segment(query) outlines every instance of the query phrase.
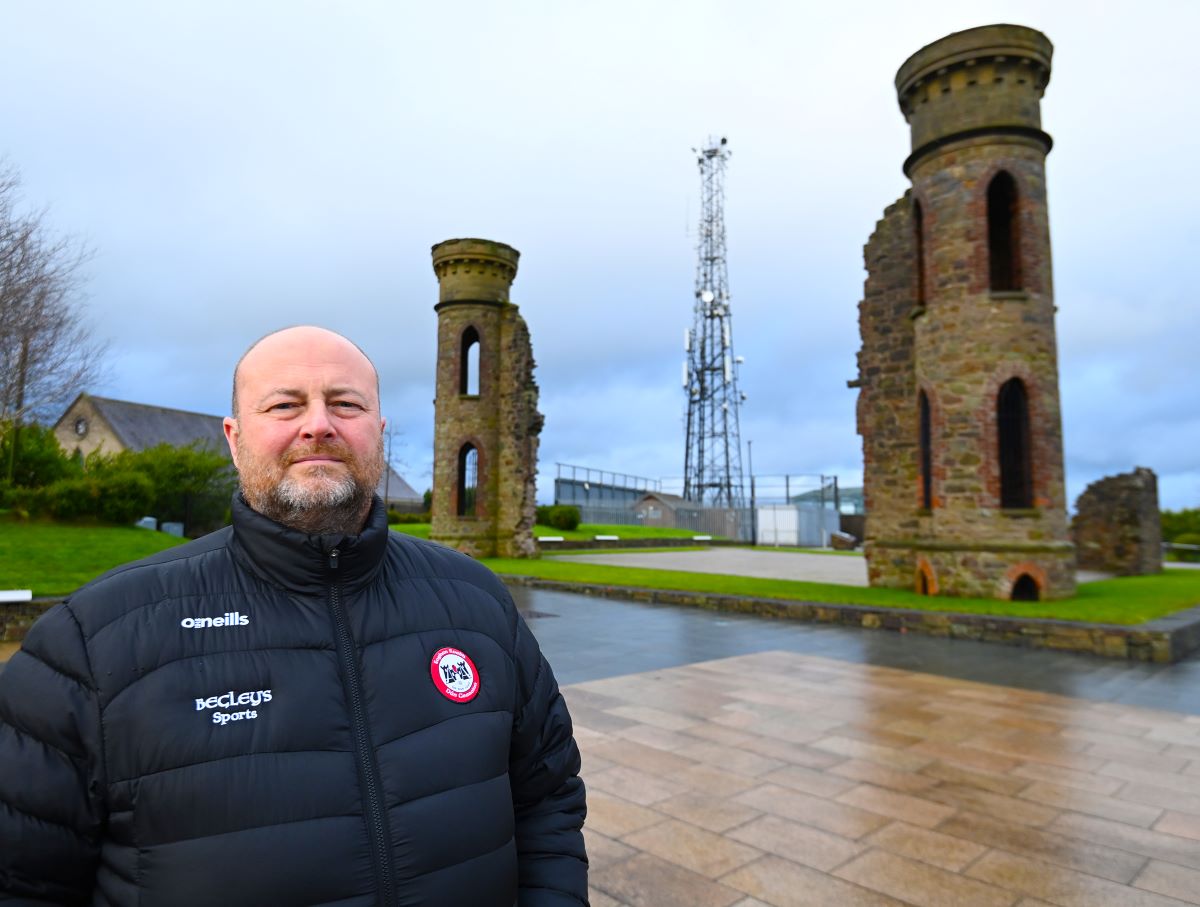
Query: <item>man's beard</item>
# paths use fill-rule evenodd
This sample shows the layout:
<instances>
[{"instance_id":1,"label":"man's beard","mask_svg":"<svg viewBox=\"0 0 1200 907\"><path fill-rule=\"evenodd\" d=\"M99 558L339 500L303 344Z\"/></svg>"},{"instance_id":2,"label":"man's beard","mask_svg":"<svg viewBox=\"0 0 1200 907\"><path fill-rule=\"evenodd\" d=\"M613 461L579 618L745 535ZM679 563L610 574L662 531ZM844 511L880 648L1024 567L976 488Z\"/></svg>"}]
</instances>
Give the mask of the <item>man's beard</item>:
<instances>
[{"instance_id":1,"label":"man's beard","mask_svg":"<svg viewBox=\"0 0 1200 907\"><path fill-rule=\"evenodd\" d=\"M360 460L342 443L324 444L289 449L279 460L259 459L239 446L238 452L240 484L243 496L252 509L284 525L311 534L357 534L362 530L384 468L383 442L382 437L372 456ZM334 465L316 464L297 467L305 473L297 476L289 467L299 459L321 455L333 456L341 460L343 468Z\"/></svg>"}]
</instances>

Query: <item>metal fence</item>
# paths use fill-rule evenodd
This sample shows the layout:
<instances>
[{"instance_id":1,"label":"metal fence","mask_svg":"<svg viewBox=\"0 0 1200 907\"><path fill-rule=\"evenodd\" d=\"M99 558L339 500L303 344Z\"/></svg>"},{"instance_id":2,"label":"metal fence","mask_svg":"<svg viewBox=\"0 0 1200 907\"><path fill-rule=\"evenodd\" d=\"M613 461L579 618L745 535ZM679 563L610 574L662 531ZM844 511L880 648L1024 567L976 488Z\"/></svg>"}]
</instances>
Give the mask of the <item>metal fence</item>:
<instances>
[{"instance_id":1,"label":"metal fence","mask_svg":"<svg viewBox=\"0 0 1200 907\"><path fill-rule=\"evenodd\" d=\"M581 508L619 508L632 506L646 494L661 491L661 481L644 477L568 464L556 463L555 492L555 503L579 506Z\"/></svg>"},{"instance_id":2,"label":"metal fence","mask_svg":"<svg viewBox=\"0 0 1200 907\"><path fill-rule=\"evenodd\" d=\"M839 530L840 493L836 476L810 474L787 474L749 477L742 492L745 506L735 508L703 507L682 498L683 478L652 479L624 473L556 463L555 503L578 506L583 523L622 526L652 526L678 529L681 536L710 535L749 543L811 547L827 547L832 533Z\"/></svg>"},{"instance_id":3,"label":"metal fence","mask_svg":"<svg viewBox=\"0 0 1200 907\"><path fill-rule=\"evenodd\" d=\"M753 516L750 508L697 508L689 507L673 508L659 507L656 514L651 508L580 506L581 522L606 525L629 526L651 526L679 529L681 537L696 535L708 535L748 542L753 540Z\"/></svg>"}]
</instances>

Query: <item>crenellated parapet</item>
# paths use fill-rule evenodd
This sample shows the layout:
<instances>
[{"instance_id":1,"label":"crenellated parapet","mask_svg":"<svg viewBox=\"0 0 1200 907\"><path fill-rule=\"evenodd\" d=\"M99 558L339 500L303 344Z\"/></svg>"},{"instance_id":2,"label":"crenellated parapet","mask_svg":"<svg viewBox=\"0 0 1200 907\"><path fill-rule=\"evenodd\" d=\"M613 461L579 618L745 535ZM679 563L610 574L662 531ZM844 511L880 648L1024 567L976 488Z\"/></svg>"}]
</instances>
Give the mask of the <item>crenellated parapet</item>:
<instances>
[{"instance_id":1,"label":"crenellated parapet","mask_svg":"<svg viewBox=\"0 0 1200 907\"><path fill-rule=\"evenodd\" d=\"M432 246L433 268L439 282L439 306L451 303L508 303L511 285L517 273L520 252L505 243L477 238L459 238L445 241Z\"/></svg>"},{"instance_id":2,"label":"crenellated parapet","mask_svg":"<svg viewBox=\"0 0 1200 907\"><path fill-rule=\"evenodd\" d=\"M1035 145L1045 154L1053 146L1051 137L1041 129L1040 102L1050 78L1053 47L1045 35L1033 29L1014 25L991 25L954 33L917 51L900 67L895 82L900 108L910 126L912 153L903 166L909 176L920 159L952 143L984 136L991 138L1006 136Z\"/></svg>"}]
</instances>

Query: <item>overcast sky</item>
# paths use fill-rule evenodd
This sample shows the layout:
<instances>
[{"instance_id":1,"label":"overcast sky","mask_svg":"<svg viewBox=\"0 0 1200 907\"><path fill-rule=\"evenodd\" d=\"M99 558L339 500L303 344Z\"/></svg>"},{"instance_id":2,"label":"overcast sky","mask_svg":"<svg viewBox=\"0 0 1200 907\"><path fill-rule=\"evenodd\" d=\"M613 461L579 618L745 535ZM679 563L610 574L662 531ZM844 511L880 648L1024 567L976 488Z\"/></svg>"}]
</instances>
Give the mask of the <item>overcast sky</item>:
<instances>
[{"instance_id":1,"label":"overcast sky","mask_svg":"<svg viewBox=\"0 0 1200 907\"><path fill-rule=\"evenodd\" d=\"M80 235L96 252L87 274L90 318L112 349L112 381L91 391L122 399L225 415L233 362L256 336L289 323L320 323L354 338L377 362L401 471L419 491L430 484L437 290L428 248L447 237L476 236L508 242L523 253L513 294L532 331L544 425L539 497L550 500L556 461L664 478L683 473L682 333L691 324L699 183L691 146L725 134L733 151L727 178L728 261L736 352L744 357L742 441L752 440L755 473L836 473L843 485L861 484L861 442L854 428L857 316L863 281L862 247L885 207L904 192L909 136L892 87L896 69L914 50L955 30L1002 21L1040 28L1056 45L1042 121L1056 142L1047 163L1069 500L1096 478L1142 465L1158 472L1163 507L1200 506L1200 307L1197 303L1200 120L1194 73L1200 2L990 2L947 4L752 2L325 2L0 2L0 152L23 173L25 195L58 231Z\"/></svg>"}]
</instances>

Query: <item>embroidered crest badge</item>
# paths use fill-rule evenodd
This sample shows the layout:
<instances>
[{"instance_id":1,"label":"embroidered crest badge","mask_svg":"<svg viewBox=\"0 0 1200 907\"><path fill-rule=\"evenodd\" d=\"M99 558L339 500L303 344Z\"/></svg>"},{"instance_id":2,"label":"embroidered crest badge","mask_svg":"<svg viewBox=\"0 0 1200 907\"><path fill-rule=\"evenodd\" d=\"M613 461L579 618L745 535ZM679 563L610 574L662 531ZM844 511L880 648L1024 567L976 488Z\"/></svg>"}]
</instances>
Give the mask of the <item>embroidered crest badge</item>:
<instances>
[{"instance_id":1,"label":"embroidered crest badge","mask_svg":"<svg viewBox=\"0 0 1200 907\"><path fill-rule=\"evenodd\" d=\"M475 698L480 688L480 679L475 664L463 651L450 647L442 647L434 655L431 662L431 676L438 691L447 698L456 702L467 702Z\"/></svg>"}]
</instances>

